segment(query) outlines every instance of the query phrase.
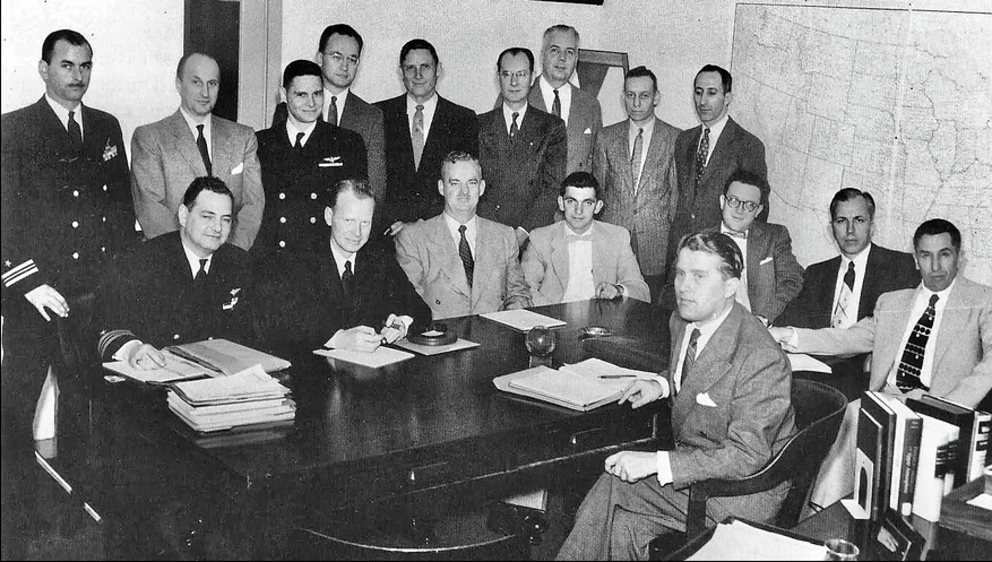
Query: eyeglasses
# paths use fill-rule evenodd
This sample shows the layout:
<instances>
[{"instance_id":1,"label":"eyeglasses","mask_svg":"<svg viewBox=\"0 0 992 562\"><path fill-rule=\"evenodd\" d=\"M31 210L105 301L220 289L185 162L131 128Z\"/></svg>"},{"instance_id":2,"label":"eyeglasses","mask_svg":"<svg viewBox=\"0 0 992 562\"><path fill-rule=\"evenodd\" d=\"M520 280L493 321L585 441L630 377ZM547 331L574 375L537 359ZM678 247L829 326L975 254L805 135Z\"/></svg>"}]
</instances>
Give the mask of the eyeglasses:
<instances>
[{"instance_id":1,"label":"eyeglasses","mask_svg":"<svg viewBox=\"0 0 992 562\"><path fill-rule=\"evenodd\" d=\"M508 71L500 71L499 75L505 79L509 79L512 77L516 77L518 81L522 81L527 79L531 73L528 71L519 71L512 73Z\"/></svg>"},{"instance_id":2,"label":"eyeglasses","mask_svg":"<svg viewBox=\"0 0 992 562\"><path fill-rule=\"evenodd\" d=\"M732 208L737 208L743 205L743 209L747 212L754 212L761 204L750 201L743 201L733 196L730 196L725 198L726 203Z\"/></svg>"}]
</instances>

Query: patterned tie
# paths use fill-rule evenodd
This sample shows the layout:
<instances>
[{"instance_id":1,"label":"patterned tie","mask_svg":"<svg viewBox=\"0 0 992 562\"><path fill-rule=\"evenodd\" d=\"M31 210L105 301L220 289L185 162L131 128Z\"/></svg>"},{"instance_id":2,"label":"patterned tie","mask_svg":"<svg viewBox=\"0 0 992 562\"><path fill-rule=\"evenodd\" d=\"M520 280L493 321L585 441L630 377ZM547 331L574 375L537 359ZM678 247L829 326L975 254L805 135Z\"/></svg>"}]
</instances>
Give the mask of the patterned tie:
<instances>
[{"instance_id":1,"label":"patterned tie","mask_svg":"<svg viewBox=\"0 0 992 562\"><path fill-rule=\"evenodd\" d=\"M418 104L414 115L413 124L413 131L412 140L415 162L415 168L419 168L420 163L425 144L424 127L424 116L423 112L424 106Z\"/></svg>"},{"instance_id":2,"label":"patterned tie","mask_svg":"<svg viewBox=\"0 0 992 562\"><path fill-rule=\"evenodd\" d=\"M331 96L331 102L328 109L327 117L326 121L332 125L337 126L338 124L338 111L336 103L336 96Z\"/></svg>"},{"instance_id":3,"label":"patterned tie","mask_svg":"<svg viewBox=\"0 0 992 562\"><path fill-rule=\"evenodd\" d=\"M352 286L353 274L351 261L345 261L344 271L341 277L342 285L346 299L351 300L352 294Z\"/></svg>"},{"instance_id":4,"label":"patterned tie","mask_svg":"<svg viewBox=\"0 0 992 562\"><path fill-rule=\"evenodd\" d=\"M69 148L70 154L75 155L81 152L82 148L82 138L81 129L78 123L74 118L75 111L70 111L67 124Z\"/></svg>"},{"instance_id":5,"label":"patterned tie","mask_svg":"<svg viewBox=\"0 0 992 562\"><path fill-rule=\"evenodd\" d=\"M199 284L203 282L206 278L208 274L206 269L206 265L209 259L199 259L199 268L194 277L194 283Z\"/></svg>"},{"instance_id":6,"label":"patterned tie","mask_svg":"<svg viewBox=\"0 0 992 562\"><path fill-rule=\"evenodd\" d=\"M641 163L643 147L643 128L638 128L638 132L634 142L631 158L631 171L633 180L634 190L636 194L639 183L639 179L641 170Z\"/></svg>"},{"instance_id":7,"label":"patterned tie","mask_svg":"<svg viewBox=\"0 0 992 562\"><path fill-rule=\"evenodd\" d=\"M832 316L831 327L838 328L847 326L849 318L847 309L853 296L853 291L855 280L855 266L852 260L844 276L837 302Z\"/></svg>"},{"instance_id":8,"label":"patterned tie","mask_svg":"<svg viewBox=\"0 0 992 562\"><path fill-rule=\"evenodd\" d=\"M552 108L552 114L557 117L561 118L561 103L558 90L556 88L554 91L554 98Z\"/></svg>"},{"instance_id":9,"label":"patterned tie","mask_svg":"<svg viewBox=\"0 0 992 562\"><path fill-rule=\"evenodd\" d=\"M930 299L928 306L914 327L909 337L900 362L897 373L897 387L905 393L916 388L930 389L922 384L920 377L924 361L925 350L933 325L936 312L935 305L939 298L935 293Z\"/></svg>"},{"instance_id":10,"label":"patterned tie","mask_svg":"<svg viewBox=\"0 0 992 562\"><path fill-rule=\"evenodd\" d=\"M709 138L710 128L704 128L703 135L700 142L696 157L696 165L695 186L698 187L700 181L706 166L709 147Z\"/></svg>"},{"instance_id":11,"label":"patterned tie","mask_svg":"<svg viewBox=\"0 0 992 562\"><path fill-rule=\"evenodd\" d=\"M205 138L203 134L204 126L201 124L196 126L198 131L197 145L205 166L207 176L212 176L212 167L208 150Z\"/></svg>"},{"instance_id":12,"label":"patterned tie","mask_svg":"<svg viewBox=\"0 0 992 562\"><path fill-rule=\"evenodd\" d=\"M513 112L511 116L512 118L512 122L509 129L509 135L511 142L515 139L515 137L519 130L518 126L517 121L519 114L518 112Z\"/></svg>"},{"instance_id":13,"label":"patterned tie","mask_svg":"<svg viewBox=\"0 0 992 562\"><path fill-rule=\"evenodd\" d=\"M724 233L725 234L731 237L741 239L747 239L747 231L737 231L729 228L725 228Z\"/></svg>"},{"instance_id":14,"label":"patterned tie","mask_svg":"<svg viewBox=\"0 0 992 562\"><path fill-rule=\"evenodd\" d=\"M458 229L460 234L459 249L459 255L462 261L469 289L472 287L474 271L474 261L469 243L468 242L465 234L467 227L464 225L460 225Z\"/></svg>"},{"instance_id":15,"label":"patterned tie","mask_svg":"<svg viewBox=\"0 0 992 562\"><path fill-rule=\"evenodd\" d=\"M305 132L298 132L296 136L296 139L293 147L298 149L303 147L302 140L305 136Z\"/></svg>"},{"instance_id":16,"label":"patterned tie","mask_svg":"<svg viewBox=\"0 0 992 562\"><path fill-rule=\"evenodd\" d=\"M686 354L683 362L682 373L679 386L679 390L684 385L696 361L697 351L697 343L701 333L698 328L694 328L690 336L689 343L687 347Z\"/></svg>"}]
</instances>

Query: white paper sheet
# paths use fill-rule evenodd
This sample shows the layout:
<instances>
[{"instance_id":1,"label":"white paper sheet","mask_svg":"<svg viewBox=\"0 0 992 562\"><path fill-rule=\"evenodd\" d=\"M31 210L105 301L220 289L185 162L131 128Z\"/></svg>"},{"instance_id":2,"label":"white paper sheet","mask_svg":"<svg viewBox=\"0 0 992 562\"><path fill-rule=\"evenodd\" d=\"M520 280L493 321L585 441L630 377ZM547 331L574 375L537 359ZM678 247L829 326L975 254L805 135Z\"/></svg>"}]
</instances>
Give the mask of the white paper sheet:
<instances>
[{"instance_id":1,"label":"white paper sheet","mask_svg":"<svg viewBox=\"0 0 992 562\"><path fill-rule=\"evenodd\" d=\"M796 353L787 353L790 363L793 372L797 372L802 371L824 373L828 374L832 373L831 367L821 361L806 354Z\"/></svg>"},{"instance_id":2,"label":"white paper sheet","mask_svg":"<svg viewBox=\"0 0 992 562\"><path fill-rule=\"evenodd\" d=\"M566 325L565 322L527 310L521 309L509 310L491 313L481 314L480 316L506 325L517 330L525 332L536 326L557 327Z\"/></svg>"},{"instance_id":3,"label":"white paper sheet","mask_svg":"<svg viewBox=\"0 0 992 562\"><path fill-rule=\"evenodd\" d=\"M735 520L730 524L719 524L710 540L686 560L752 560L756 561L793 560L824 560L828 551L824 545L803 541L757 528Z\"/></svg>"},{"instance_id":4,"label":"white paper sheet","mask_svg":"<svg viewBox=\"0 0 992 562\"><path fill-rule=\"evenodd\" d=\"M371 353L339 349L320 349L314 350L314 353L320 355L364 366L376 368L385 366L403 361L414 357L413 354L383 346L381 346Z\"/></svg>"}]
</instances>

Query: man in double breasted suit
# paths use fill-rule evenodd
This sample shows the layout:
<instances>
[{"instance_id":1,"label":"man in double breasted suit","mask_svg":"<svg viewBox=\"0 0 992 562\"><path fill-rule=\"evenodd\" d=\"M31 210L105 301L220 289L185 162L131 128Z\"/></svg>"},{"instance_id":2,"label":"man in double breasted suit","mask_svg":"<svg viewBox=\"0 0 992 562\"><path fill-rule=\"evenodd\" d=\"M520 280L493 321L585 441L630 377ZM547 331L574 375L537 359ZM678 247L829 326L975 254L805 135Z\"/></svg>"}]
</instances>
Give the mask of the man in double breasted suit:
<instances>
[{"instance_id":1,"label":"man in double breasted suit","mask_svg":"<svg viewBox=\"0 0 992 562\"><path fill-rule=\"evenodd\" d=\"M915 260L922 277L921 286L885 293L878 298L873 315L864 318L849 328L798 329L790 327L772 328L772 334L788 351L826 355L845 355L872 352L869 390L883 392L902 399L930 394L974 408L992 389L992 288L971 281L957 274L961 255L961 234L953 224L943 219L932 219L920 224L914 235ZM853 464L860 399L849 403L838 437L824 462L810 501L824 508L854 491Z\"/></svg>"},{"instance_id":2,"label":"man in double breasted suit","mask_svg":"<svg viewBox=\"0 0 992 562\"><path fill-rule=\"evenodd\" d=\"M531 295L519 263L519 244L511 227L476 216L477 205L485 190L481 167L475 157L467 153L451 152L445 159L437 189L444 196L445 210L436 217L404 227L396 238L396 253L398 261L419 294L430 307L435 319L485 313L531 306Z\"/></svg>"},{"instance_id":3,"label":"man in double breasted suit","mask_svg":"<svg viewBox=\"0 0 992 562\"><path fill-rule=\"evenodd\" d=\"M557 557L564 560L647 559L648 541L665 532L684 532L688 505L688 486L702 480L743 478L761 469L795 432L795 416L791 402L791 371L787 358L758 320L734 301L744 263L739 249L728 236L718 233L698 233L683 240L677 256L675 283L679 298L677 311L670 317L671 357L669 370L652 380L635 381L621 398L636 407L670 396L674 450L651 452L623 451L606 458L604 472L580 506L573 528ZM769 491L737 497L711 498L707 505L707 523L713 525L730 515L760 522L774 518L789 489L788 481Z\"/></svg>"},{"instance_id":4,"label":"man in double breasted suit","mask_svg":"<svg viewBox=\"0 0 992 562\"><path fill-rule=\"evenodd\" d=\"M437 81L443 71L434 45L422 39L413 39L402 46L400 54L400 69L406 91L403 95L376 103L384 118L386 163L386 188L383 224L390 227L390 234L394 235L407 223L430 218L442 211L443 202L436 189L443 160L450 151L460 151L474 155L478 155L478 125L475 113L470 109L453 103L436 93Z\"/></svg>"},{"instance_id":5,"label":"man in double breasted suit","mask_svg":"<svg viewBox=\"0 0 992 562\"><path fill-rule=\"evenodd\" d=\"M431 312L398 264L391 239L369 243L375 204L374 193L367 179L345 178L330 185L321 194L320 202L323 207L324 245L310 253L285 256L262 265L264 272L259 275L259 291L267 297L254 306L261 327L260 340L277 351L289 355L322 347L372 352L383 343L391 343L405 336L410 329L424 328L430 324Z\"/></svg>"},{"instance_id":6,"label":"man in double breasted suit","mask_svg":"<svg viewBox=\"0 0 992 562\"><path fill-rule=\"evenodd\" d=\"M668 234L680 199L674 157L675 140L681 131L655 116L655 108L660 100L655 74L642 65L629 71L624 79L624 102L629 119L604 128L598 135L593 163L593 174L601 181L604 205L601 220L624 227L630 231L632 246L646 280L653 294L659 295L667 272Z\"/></svg>"},{"instance_id":7,"label":"man in double breasted suit","mask_svg":"<svg viewBox=\"0 0 992 562\"><path fill-rule=\"evenodd\" d=\"M324 89L321 84L320 67L312 61L298 60L286 65L282 91L289 108L289 117L280 124L258 133L258 152L266 198L261 228L253 248L253 253L282 251L296 253L307 253L323 249L326 243L326 227L323 220L324 208L324 191L341 179L366 177L367 157L363 139L353 131L331 125L320 118L321 105Z\"/></svg>"},{"instance_id":8,"label":"man in double breasted suit","mask_svg":"<svg viewBox=\"0 0 992 562\"><path fill-rule=\"evenodd\" d=\"M701 125L681 132L676 140L675 154L680 200L669 238L669 256L673 256L681 237L718 223L720 219L719 197L730 175L741 170L767 178L764 145L758 138L738 125L727 113L733 98L731 73L717 65L706 65L697 73L694 83L694 105ZM769 209L768 193L762 193L763 209L756 219L766 221Z\"/></svg>"},{"instance_id":9,"label":"man in double breasted suit","mask_svg":"<svg viewBox=\"0 0 992 562\"><path fill-rule=\"evenodd\" d=\"M34 502L36 464L32 426L36 405L50 366L57 372L62 365L59 334L77 306L90 298L112 255L137 242L129 186L127 157L118 120L112 115L81 103L91 79L93 49L85 37L76 31L65 29L50 33L43 42L37 71L45 84L45 93L37 102L2 116L2 261L3 361L2 366L3 560L24 558L27 537L37 529Z\"/></svg>"},{"instance_id":10,"label":"man in double breasted suit","mask_svg":"<svg viewBox=\"0 0 992 562\"><path fill-rule=\"evenodd\" d=\"M503 102L500 107L479 116L479 161L486 173L487 191L480 201L479 215L514 228L522 243L530 230L553 223L559 185L565 175L566 157L566 130L562 120L533 107L527 101L534 61L533 54L526 48L511 48L502 52L498 59L497 71Z\"/></svg>"},{"instance_id":11,"label":"man in double breasted suit","mask_svg":"<svg viewBox=\"0 0 992 562\"><path fill-rule=\"evenodd\" d=\"M180 108L173 114L155 123L138 127L132 137L132 193L138 220L147 240L178 229L177 213L185 191L195 177L212 176L221 179L234 195L235 220L231 235L231 243L245 250L250 249L259 231L265 202L257 153L257 143L254 130L211 114L219 91L219 67L214 59L202 53L192 53L183 56L177 68L176 87L181 99Z\"/></svg>"}]
</instances>

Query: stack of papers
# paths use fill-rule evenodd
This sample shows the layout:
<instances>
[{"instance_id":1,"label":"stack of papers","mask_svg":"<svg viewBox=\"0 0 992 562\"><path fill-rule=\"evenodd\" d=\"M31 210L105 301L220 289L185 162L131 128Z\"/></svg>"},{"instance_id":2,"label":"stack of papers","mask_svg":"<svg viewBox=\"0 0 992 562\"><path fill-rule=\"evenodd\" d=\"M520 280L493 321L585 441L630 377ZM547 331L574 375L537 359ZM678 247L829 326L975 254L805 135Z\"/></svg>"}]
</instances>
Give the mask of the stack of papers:
<instances>
[{"instance_id":1,"label":"stack of papers","mask_svg":"<svg viewBox=\"0 0 992 562\"><path fill-rule=\"evenodd\" d=\"M480 314L480 316L506 325L516 330L524 332L528 331L536 326L554 327L565 326L566 322L526 310L520 309L502 311L490 313Z\"/></svg>"},{"instance_id":2,"label":"stack of papers","mask_svg":"<svg viewBox=\"0 0 992 562\"><path fill-rule=\"evenodd\" d=\"M212 432L262 424L262 426L295 420L295 404L290 398L290 390L265 372L259 364L227 377L213 378L175 383L168 393L168 407L181 419L197 432Z\"/></svg>"},{"instance_id":3,"label":"stack of papers","mask_svg":"<svg viewBox=\"0 0 992 562\"><path fill-rule=\"evenodd\" d=\"M617 400L632 382L639 379L654 380L654 373L623 368L599 359L594 358L572 365L566 365L557 370L543 366L536 367L496 378L493 383L501 390L538 399L579 411L587 411Z\"/></svg>"}]
</instances>

